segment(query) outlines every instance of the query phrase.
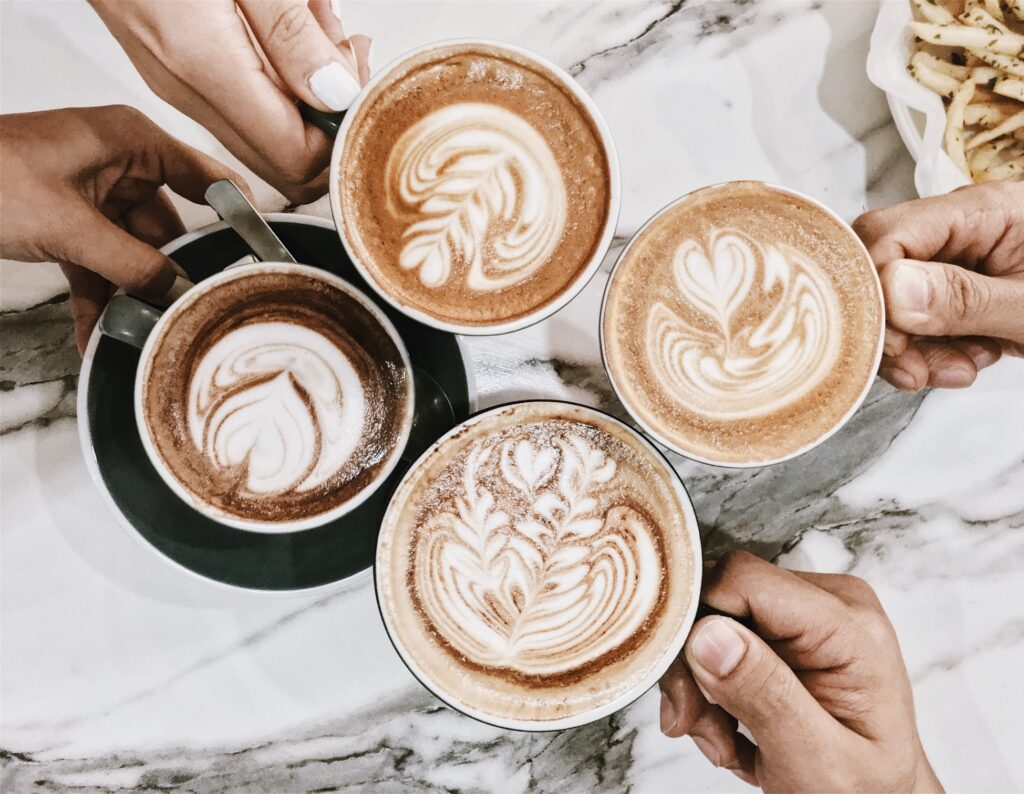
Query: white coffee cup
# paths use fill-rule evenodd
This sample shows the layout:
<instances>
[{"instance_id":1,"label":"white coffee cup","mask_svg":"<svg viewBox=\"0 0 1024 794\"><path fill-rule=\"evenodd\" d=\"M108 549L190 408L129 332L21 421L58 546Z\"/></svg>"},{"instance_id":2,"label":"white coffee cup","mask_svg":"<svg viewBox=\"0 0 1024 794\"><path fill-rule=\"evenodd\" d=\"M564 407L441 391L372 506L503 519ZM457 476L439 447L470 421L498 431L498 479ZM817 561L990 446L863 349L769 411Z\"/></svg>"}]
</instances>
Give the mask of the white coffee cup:
<instances>
[{"instance_id":1,"label":"white coffee cup","mask_svg":"<svg viewBox=\"0 0 1024 794\"><path fill-rule=\"evenodd\" d=\"M407 350L399 334L385 314L357 289L336 275L316 267L280 262L261 262L228 268L192 286L163 311L125 295L116 295L104 312L99 325L102 333L141 348L135 381L133 402L138 431L147 455L160 477L175 494L198 512L219 523L246 531L273 534L287 533L315 528L349 513L370 497L392 472L398 463L411 430L415 405L412 369ZM344 293L364 307L386 332L400 353L406 374L407 392L401 426L397 441L377 475L349 499L324 512L298 519L275 521L260 521L241 518L205 501L185 488L157 450L144 406L145 387L155 351L166 334L174 332L176 319L198 298L218 289L223 284L267 273L295 273L320 281Z\"/></svg>"},{"instance_id":2,"label":"white coffee cup","mask_svg":"<svg viewBox=\"0 0 1024 794\"><path fill-rule=\"evenodd\" d=\"M516 331L534 324L554 314L570 302L586 285L599 269L613 238L619 213L621 190L618 158L611 134L596 105L570 75L552 62L530 51L504 43L480 39L454 39L427 44L404 54L380 70L367 84L344 114L325 114L306 108L302 109L305 117L329 134L336 134L330 169L330 189L331 205L339 235L347 253L361 275L384 300L408 316L429 326L448 332L469 335L496 335ZM508 321L485 325L464 325L445 321L432 316L395 298L377 283L373 273L360 261L355 248L346 234L340 208L340 167L345 149L352 132L352 120L357 117L362 104L377 85L410 59L436 48L459 45L484 45L508 50L536 63L560 82L561 86L578 100L593 120L607 158L610 182L607 219L592 256L565 291L554 300L521 317Z\"/></svg>"}]
</instances>

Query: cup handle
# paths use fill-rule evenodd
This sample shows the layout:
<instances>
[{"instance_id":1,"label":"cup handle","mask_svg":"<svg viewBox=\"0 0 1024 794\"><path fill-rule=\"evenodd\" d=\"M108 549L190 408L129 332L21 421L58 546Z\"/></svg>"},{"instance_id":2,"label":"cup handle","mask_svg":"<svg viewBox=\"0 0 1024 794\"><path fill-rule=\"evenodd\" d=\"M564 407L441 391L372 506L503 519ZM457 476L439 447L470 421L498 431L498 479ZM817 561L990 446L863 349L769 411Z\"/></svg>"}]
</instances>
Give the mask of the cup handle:
<instances>
[{"instance_id":1,"label":"cup handle","mask_svg":"<svg viewBox=\"0 0 1024 794\"><path fill-rule=\"evenodd\" d=\"M346 112L327 112L316 109L305 103L300 101L298 104L300 114L306 122L322 130L332 140L336 137L341 124Z\"/></svg>"},{"instance_id":2,"label":"cup handle","mask_svg":"<svg viewBox=\"0 0 1024 794\"><path fill-rule=\"evenodd\" d=\"M142 350L147 338L162 314L161 310L127 295L121 294L113 297L107 305L99 320L99 329L102 334L121 341Z\"/></svg>"}]
</instances>

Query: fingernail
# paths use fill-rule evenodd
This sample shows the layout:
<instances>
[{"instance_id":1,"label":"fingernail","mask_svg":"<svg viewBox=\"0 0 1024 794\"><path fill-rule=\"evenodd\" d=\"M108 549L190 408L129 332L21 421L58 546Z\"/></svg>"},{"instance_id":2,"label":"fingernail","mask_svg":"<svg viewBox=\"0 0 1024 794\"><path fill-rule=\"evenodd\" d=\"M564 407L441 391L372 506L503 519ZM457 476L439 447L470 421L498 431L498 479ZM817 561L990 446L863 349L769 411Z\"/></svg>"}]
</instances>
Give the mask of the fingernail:
<instances>
[{"instance_id":1,"label":"fingernail","mask_svg":"<svg viewBox=\"0 0 1024 794\"><path fill-rule=\"evenodd\" d=\"M721 767L721 758L717 749L712 744L702 737L696 735L692 737L694 743L705 757L716 767Z\"/></svg>"},{"instance_id":2,"label":"fingernail","mask_svg":"<svg viewBox=\"0 0 1024 794\"><path fill-rule=\"evenodd\" d=\"M909 373L902 369L894 367L880 369L880 375L899 389L907 391L916 391L917 387L914 379Z\"/></svg>"},{"instance_id":3,"label":"fingernail","mask_svg":"<svg viewBox=\"0 0 1024 794\"><path fill-rule=\"evenodd\" d=\"M668 696L663 692L661 697L660 710L660 725L661 731L668 736L676 724L676 717L675 710Z\"/></svg>"},{"instance_id":4,"label":"fingernail","mask_svg":"<svg viewBox=\"0 0 1024 794\"><path fill-rule=\"evenodd\" d=\"M333 111L341 111L348 108L359 92L360 87L355 77L338 62L332 62L316 71L310 78L309 82L311 90L318 100Z\"/></svg>"},{"instance_id":5,"label":"fingernail","mask_svg":"<svg viewBox=\"0 0 1024 794\"><path fill-rule=\"evenodd\" d=\"M718 619L705 622L692 642L691 651L700 666L716 677L721 678L728 676L736 667L744 656L747 647L745 639L740 635L727 619Z\"/></svg>"},{"instance_id":6,"label":"fingernail","mask_svg":"<svg viewBox=\"0 0 1024 794\"><path fill-rule=\"evenodd\" d=\"M897 270L890 280L891 295L904 311L923 313L928 310L931 300L931 282L923 267L910 263L897 264Z\"/></svg>"},{"instance_id":7,"label":"fingernail","mask_svg":"<svg viewBox=\"0 0 1024 794\"><path fill-rule=\"evenodd\" d=\"M342 14L340 4L340 0L330 0L330 6L332 11L334 15L340 22L342 19Z\"/></svg>"},{"instance_id":8,"label":"fingernail","mask_svg":"<svg viewBox=\"0 0 1024 794\"><path fill-rule=\"evenodd\" d=\"M975 379L975 374L962 368L957 367L939 370L932 375L931 382L933 386L941 388L964 388L971 385Z\"/></svg>"}]
</instances>

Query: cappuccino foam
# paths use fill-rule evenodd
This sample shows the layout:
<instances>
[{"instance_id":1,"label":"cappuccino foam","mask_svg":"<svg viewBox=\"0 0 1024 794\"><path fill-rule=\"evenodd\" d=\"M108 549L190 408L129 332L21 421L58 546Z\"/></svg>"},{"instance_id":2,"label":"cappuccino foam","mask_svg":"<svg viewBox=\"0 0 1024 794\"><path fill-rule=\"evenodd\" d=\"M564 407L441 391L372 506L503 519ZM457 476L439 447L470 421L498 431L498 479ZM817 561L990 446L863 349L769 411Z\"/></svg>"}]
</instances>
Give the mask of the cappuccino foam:
<instances>
[{"instance_id":1,"label":"cappuccino foam","mask_svg":"<svg viewBox=\"0 0 1024 794\"><path fill-rule=\"evenodd\" d=\"M415 55L390 72L360 104L351 120L340 165L339 192L341 227L353 253L380 289L399 303L445 322L469 327L511 322L551 303L573 287L601 251L602 239L610 219L611 172L602 138L589 111L561 79L532 60L505 48L480 44L452 44Z\"/></svg>"},{"instance_id":2,"label":"cappuccino foam","mask_svg":"<svg viewBox=\"0 0 1024 794\"><path fill-rule=\"evenodd\" d=\"M145 374L143 401L147 429L159 456L181 486L199 502L235 518L267 523L303 519L326 512L358 495L398 453L410 397L403 356L385 328L358 299L326 281L298 272L239 272L239 276L189 298L159 339Z\"/></svg>"},{"instance_id":3,"label":"cappuccino foam","mask_svg":"<svg viewBox=\"0 0 1024 794\"><path fill-rule=\"evenodd\" d=\"M627 245L609 283L602 325L605 358L620 398L635 417L679 452L714 462L747 464L778 460L813 444L840 423L858 402L874 376L881 341L883 310L875 269L851 230L820 207L792 193L754 182L738 182L697 191L665 209Z\"/></svg>"},{"instance_id":4,"label":"cappuccino foam","mask_svg":"<svg viewBox=\"0 0 1024 794\"><path fill-rule=\"evenodd\" d=\"M500 408L469 424L424 457L398 489L381 529L377 558L378 596L389 632L418 676L439 695L488 719L549 722L593 711L635 689L678 649L691 605L695 571L692 513L667 463L615 420L580 406L540 402Z\"/></svg>"}]
</instances>

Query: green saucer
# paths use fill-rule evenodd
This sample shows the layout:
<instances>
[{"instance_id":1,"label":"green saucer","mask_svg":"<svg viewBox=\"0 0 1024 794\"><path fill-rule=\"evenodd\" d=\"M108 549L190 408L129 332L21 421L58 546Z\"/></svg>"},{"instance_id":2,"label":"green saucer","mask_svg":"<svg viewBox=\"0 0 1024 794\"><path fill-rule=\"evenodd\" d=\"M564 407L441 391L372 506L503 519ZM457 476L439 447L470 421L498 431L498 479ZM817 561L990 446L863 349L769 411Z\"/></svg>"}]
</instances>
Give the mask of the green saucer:
<instances>
[{"instance_id":1,"label":"green saucer","mask_svg":"<svg viewBox=\"0 0 1024 794\"><path fill-rule=\"evenodd\" d=\"M283 593L329 587L372 566L380 523L392 492L408 467L404 461L367 501L344 517L316 529L284 534L258 534L226 527L198 513L177 498L152 467L138 435L133 406L133 391L139 351L127 345L95 333L86 355L79 386L84 390L85 410L79 412L83 441L95 456L94 477L129 526L160 555L200 577L233 587ZM331 223L287 214L266 216L271 226L299 262L324 268L357 286L387 314L403 338L414 366L427 373L445 391L458 424L469 415L471 398L464 361L455 335L431 329L398 313L368 287L349 260ZM239 237L222 223L184 237L164 249L197 282L252 252ZM88 448L85 459L92 465Z\"/></svg>"}]
</instances>

